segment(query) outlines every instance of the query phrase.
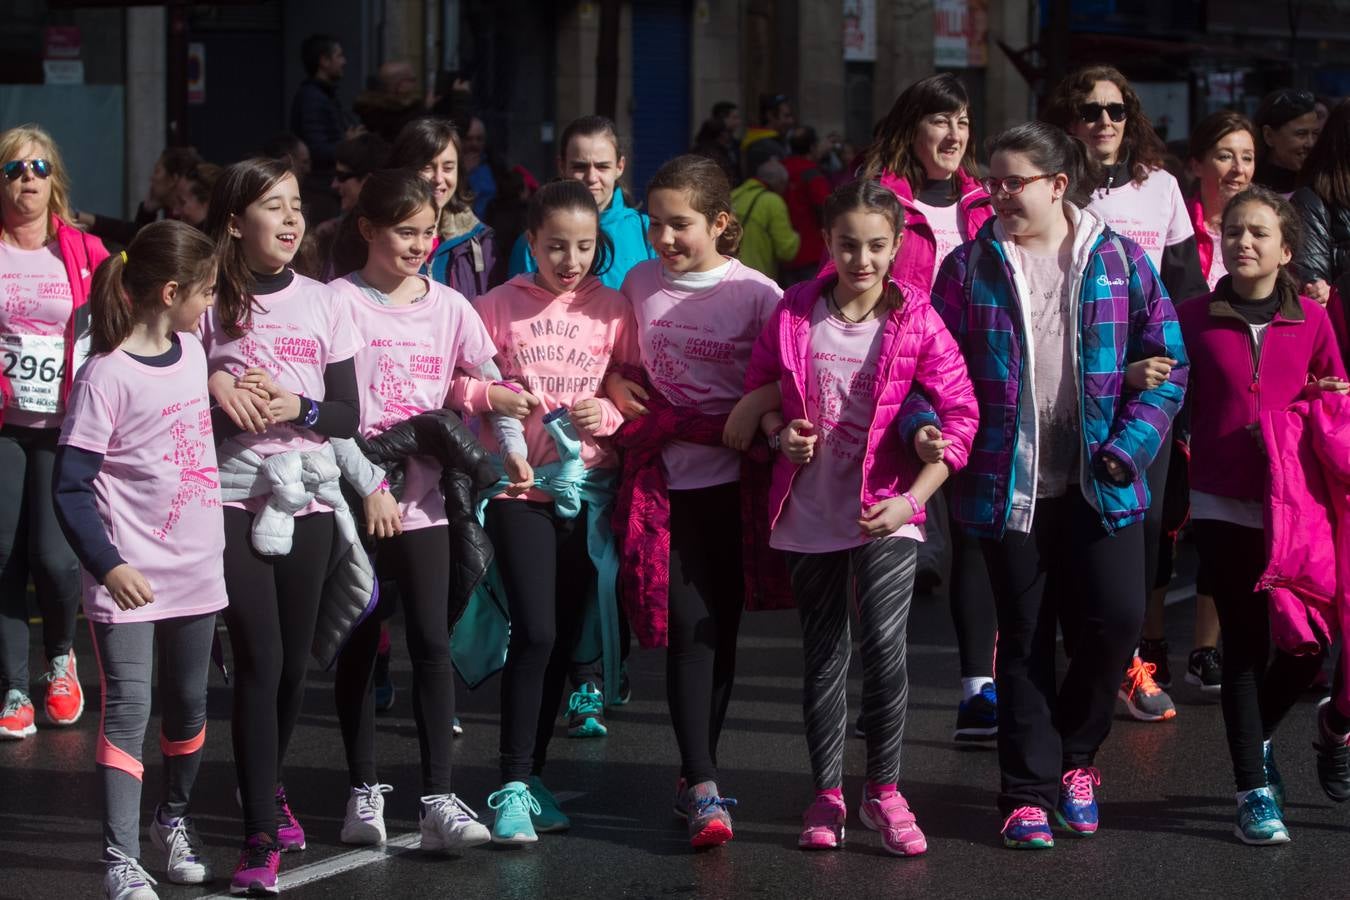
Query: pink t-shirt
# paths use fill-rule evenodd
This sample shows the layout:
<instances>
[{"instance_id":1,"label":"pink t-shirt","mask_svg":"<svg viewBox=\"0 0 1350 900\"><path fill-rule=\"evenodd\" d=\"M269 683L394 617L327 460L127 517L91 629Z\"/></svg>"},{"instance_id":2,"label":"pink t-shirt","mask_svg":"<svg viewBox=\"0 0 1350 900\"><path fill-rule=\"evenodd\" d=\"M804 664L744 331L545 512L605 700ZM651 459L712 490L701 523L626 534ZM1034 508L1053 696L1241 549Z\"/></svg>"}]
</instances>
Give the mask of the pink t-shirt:
<instances>
[{"instance_id":1,"label":"pink t-shirt","mask_svg":"<svg viewBox=\"0 0 1350 900\"><path fill-rule=\"evenodd\" d=\"M475 369L493 357L494 347L481 321L462 294L446 286L424 278L429 292L417 302L402 306L382 305L346 277L329 284L344 304L364 345L354 357L361 402L360 431L367 438L420 413L444 407L456 368ZM403 530L409 531L448 523L440 487L441 466L429 457L413 456L405 463L405 487L400 508Z\"/></svg>"},{"instance_id":2,"label":"pink t-shirt","mask_svg":"<svg viewBox=\"0 0 1350 900\"><path fill-rule=\"evenodd\" d=\"M631 303L639 332L642 361L651 382L670 403L714 415L728 414L744 395L744 378L753 346L783 294L770 278L732 259L724 278L712 288L684 292L666 282L659 259L639 263L629 273L621 290ZM740 478L740 454L733 449L675 441L662 451L669 489L688 490L735 482Z\"/></svg>"},{"instance_id":3,"label":"pink t-shirt","mask_svg":"<svg viewBox=\"0 0 1350 900\"><path fill-rule=\"evenodd\" d=\"M102 467L93 484L99 511L109 538L123 559L146 578L154 594L154 602L133 611L120 610L107 590L87 573L83 573L83 602L87 619L103 623L147 621L207 614L227 606L223 569L224 535L216 454L211 425L205 353L193 335L179 334L183 356L173 365L161 368L142 364L120 350L91 357L74 379L60 443L103 455Z\"/></svg>"},{"instance_id":4,"label":"pink t-shirt","mask_svg":"<svg viewBox=\"0 0 1350 900\"><path fill-rule=\"evenodd\" d=\"M769 545L777 549L803 553L825 553L857 547L871 541L860 530L863 467L870 426L875 416L884 319L873 319L860 323L848 323L831 315L823 296L814 306L809 337L809 369L806 380L805 414L819 435L813 460L800 468L792 482L787 503L772 532ZM922 531L915 525L905 525L890 536L923 540Z\"/></svg>"},{"instance_id":5,"label":"pink t-shirt","mask_svg":"<svg viewBox=\"0 0 1350 900\"><path fill-rule=\"evenodd\" d=\"M625 297L590 277L574 292L556 295L537 285L533 275L522 274L481 296L472 307L480 316L495 347L497 363L505 380L520 382L542 402L523 422L529 462L535 467L559 461L555 442L543 425L543 416L560 407L571 407L581 400L598 397L611 364L637 364L638 354L631 311ZM611 401L600 398L604 419L596 436L576 428L582 443L582 458L587 468L618 466L617 458L607 441L597 440L615 432L623 420ZM496 454L500 452L493 429L485 426L479 435L485 447ZM541 491L531 490L521 498L549 503L552 497ZM458 378L452 403L458 406L463 384Z\"/></svg>"},{"instance_id":6,"label":"pink t-shirt","mask_svg":"<svg viewBox=\"0 0 1350 900\"><path fill-rule=\"evenodd\" d=\"M60 393L64 364L64 335L73 309L73 297L67 273L54 242L39 250L24 250L0 240L0 369L10 381L16 395L14 404L5 409L4 424L35 428L59 428L64 414Z\"/></svg>"},{"instance_id":7,"label":"pink t-shirt","mask_svg":"<svg viewBox=\"0 0 1350 900\"><path fill-rule=\"evenodd\" d=\"M940 207L915 201L915 205L923 214L934 235L936 243L935 261L932 270L932 282L935 283L938 272L947 255L962 244L969 238L962 233L959 211L959 204L955 203Z\"/></svg>"},{"instance_id":8,"label":"pink t-shirt","mask_svg":"<svg viewBox=\"0 0 1350 900\"><path fill-rule=\"evenodd\" d=\"M1068 255L1036 255L1017 247L1019 261L1030 295L1027 299L1033 346L1033 384L1038 417L1036 453L1037 463L1037 498L1063 497L1070 484L1077 484L1080 438L1078 393L1073 371L1075 330L1072 320L1071 285L1067 274L1072 258Z\"/></svg>"},{"instance_id":9,"label":"pink t-shirt","mask_svg":"<svg viewBox=\"0 0 1350 900\"><path fill-rule=\"evenodd\" d=\"M1156 269L1160 266L1164 249L1194 236L1194 229L1183 197L1175 178L1165 170L1160 169L1152 172L1142 185L1133 181L1112 187L1108 192L1104 187L1095 193L1088 207L1100 215L1115 232L1134 241L1146 252Z\"/></svg>"},{"instance_id":10,"label":"pink t-shirt","mask_svg":"<svg viewBox=\"0 0 1350 900\"><path fill-rule=\"evenodd\" d=\"M319 402L325 398L324 370L327 365L352 358L361 345L350 316L328 286L296 273L291 284L279 291L256 298L251 329L238 339L227 336L222 328L214 308L207 311L201 330L211 372L226 371L239 377L249 367L264 367L280 387ZM288 451L318 450L328 439L296 424L278 423L259 435L242 433L231 440L266 457ZM255 511L266 505L266 497L256 497L244 503L226 504ZM298 513L303 516L322 509L314 502Z\"/></svg>"},{"instance_id":11,"label":"pink t-shirt","mask_svg":"<svg viewBox=\"0 0 1350 900\"><path fill-rule=\"evenodd\" d=\"M1212 231L1206 223L1205 227L1213 246L1210 268L1206 278L1208 286L1211 291L1216 289L1218 281L1228 273L1222 255L1222 234L1213 230Z\"/></svg>"}]
</instances>

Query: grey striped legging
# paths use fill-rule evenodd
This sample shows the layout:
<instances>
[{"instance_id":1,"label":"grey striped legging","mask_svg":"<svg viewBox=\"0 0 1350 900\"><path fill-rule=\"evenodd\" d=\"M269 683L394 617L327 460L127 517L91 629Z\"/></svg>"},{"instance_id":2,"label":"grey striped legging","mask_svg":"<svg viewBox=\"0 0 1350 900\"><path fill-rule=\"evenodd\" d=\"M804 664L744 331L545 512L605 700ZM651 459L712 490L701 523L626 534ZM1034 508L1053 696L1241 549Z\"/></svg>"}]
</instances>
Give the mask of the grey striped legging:
<instances>
[{"instance_id":1,"label":"grey striped legging","mask_svg":"<svg viewBox=\"0 0 1350 900\"><path fill-rule=\"evenodd\" d=\"M867 779L872 785L897 783L908 696L906 629L916 570L917 542L906 538L884 538L851 549L820 554L788 554L792 588L802 626L804 658L804 720L815 786L820 791L842 787L844 747L847 733L846 679L851 650L848 601L852 596L859 610L863 672L862 717L866 737Z\"/></svg>"}]
</instances>

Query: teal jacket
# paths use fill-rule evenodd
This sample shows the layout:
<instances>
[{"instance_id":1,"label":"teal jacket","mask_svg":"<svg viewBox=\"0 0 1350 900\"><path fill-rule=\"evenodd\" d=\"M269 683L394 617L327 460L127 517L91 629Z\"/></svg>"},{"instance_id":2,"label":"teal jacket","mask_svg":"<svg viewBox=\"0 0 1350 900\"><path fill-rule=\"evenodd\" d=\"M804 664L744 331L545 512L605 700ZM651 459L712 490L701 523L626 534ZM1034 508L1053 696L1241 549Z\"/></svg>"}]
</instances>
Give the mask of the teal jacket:
<instances>
[{"instance_id":1,"label":"teal jacket","mask_svg":"<svg viewBox=\"0 0 1350 900\"><path fill-rule=\"evenodd\" d=\"M647 241L649 219L647 215L625 204L623 191L616 188L610 206L600 214L600 228L612 241L614 251L609 268L598 276L603 285L619 290L630 269L642 261L655 258L656 254ZM508 266L508 276L537 271L538 267L529 248L526 233L522 233L513 246Z\"/></svg>"}]
</instances>

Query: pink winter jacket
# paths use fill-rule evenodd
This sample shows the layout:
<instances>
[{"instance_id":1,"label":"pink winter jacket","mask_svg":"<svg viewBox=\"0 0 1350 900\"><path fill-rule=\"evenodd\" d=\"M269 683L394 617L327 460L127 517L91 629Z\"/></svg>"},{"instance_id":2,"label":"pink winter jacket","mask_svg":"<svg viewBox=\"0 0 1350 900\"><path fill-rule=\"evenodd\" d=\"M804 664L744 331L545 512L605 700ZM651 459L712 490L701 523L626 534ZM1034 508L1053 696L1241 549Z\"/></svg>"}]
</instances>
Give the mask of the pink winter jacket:
<instances>
[{"instance_id":1,"label":"pink winter jacket","mask_svg":"<svg viewBox=\"0 0 1350 900\"><path fill-rule=\"evenodd\" d=\"M1267 412L1261 418L1262 433L1269 453L1270 477L1266 514L1266 537L1269 563L1258 587L1269 592L1272 637L1279 648L1291 653L1311 653L1329 645L1338 633L1350 635L1350 395L1320 392L1285 409ZM1337 698L1350 699L1350 674L1342 667L1341 683L1337 688Z\"/></svg>"},{"instance_id":2,"label":"pink winter jacket","mask_svg":"<svg viewBox=\"0 0 1350 900\"><path fill-rule=\"evenodd\" d=\"M889 313L883 327L876 410L869 430L863 468L861 503L863 508L899 495L911 486L922 465L898 426L902 403L915 385L923 390L943 423L943 437L953 442L944 455L953 473L966 465L978 423L978 407L962 353L924 293L899 285L903 298L901 306ZM748 392L775 381L781 385L782 414L787 421L808 417L805 403L806 383L810 375L809 340L812 310L824 291L834 284L834 276L823 276L788 289L755 345L744 384ZM782 454L777 454L768 504L772 528L781 515L798 468ZM912 521L920 524L925 518L922 511Z\"/></svg>"}]
</instances>

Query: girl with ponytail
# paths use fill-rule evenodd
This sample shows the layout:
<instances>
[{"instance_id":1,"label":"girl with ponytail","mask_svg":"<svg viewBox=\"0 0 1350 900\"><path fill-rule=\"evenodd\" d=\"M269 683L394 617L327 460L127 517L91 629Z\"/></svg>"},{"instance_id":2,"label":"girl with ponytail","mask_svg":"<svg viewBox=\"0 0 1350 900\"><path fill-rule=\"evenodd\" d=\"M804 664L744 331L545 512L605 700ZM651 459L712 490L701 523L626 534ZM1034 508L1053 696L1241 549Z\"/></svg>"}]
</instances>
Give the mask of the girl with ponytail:
<instances>
[{"instance_id":1,"label":"girl with ponytail","mask_svg":"<svg viewBox=\"0 0 1350 900\"><path fill-rule=\"evenodd\" d=\"M744 397L744 381L754 343L773 313L782 293L772 280L734 259L742 229L731 211L730 186L720 166L703 156L683 155L663 164L648 185L649 240L659 258L635 265L622 286L635 314L643 369L651 391L615 376L607 387L627 419L646 415L648 400L709 415L728 416L721 447L672 439L662 447L661 457L669 498L669 595L625 597L630 621L643 647L667 645L667 692L682 763L674 806L686 818L693 847L721 845L732 838L730 801L719 795L716 750L734 679L736 641L743 604L741 487L742 455L755 435L761 416L778 403L776 382Z\"/></svg>"},{"instance_id":2,"label":"girl with ponytail","mask_svg":"<svg viewBox=\"0 0 1350 900\"><path fill-rule=\"evenodd\" d=\"M213 300L217 266L214 243L197 229L178 221L161 221L140 230L125 253L109 257L96 272L92 288L92 356L74 379L54 467L56 516L83 569L83 600L104 690L97 758L104 802L104 897L144 896L151 880L140 863L141 750L151 710L150 675L158 648L165 794L151 824L152 843L163 856L168 881L196 885L210 879L201 841L186 813L205 739L207 684L216 613L227 606L223 567L224 530L208 391L206 353L193 333Z\"/></svg>"},{"instance_id":3,"label":"girl with ponytail","mask_svg":"<svg viewBox=\"0 0 1350 900\"><path fill-rule=\"evenodd\" d=\"M1176 314L1143 250L1084 206L1095 169L1080 141L1045 123L1027 123L996 137L984 187L992 197L997 216L945 260L931 298L975 373L984 373L979 391L979 429L972 445L982 449L953 480L951 515L967 533L980 537L995 597L998 621L996 686L1000 701L998 744L1002 777L999 805L1006 818L1002 840L1014 848L1054 846L1047 815L1051 810L1072 832L1086 836L1097 829L1095 755L1110 731L1116 688L1142 625L1144 578L1138 562L1143 552L1142 520L1150 502L1145 473L1181 404L1188 370ZM1123 386L1127 365L1155 355L1178 361L1160 385L1140 392ZM1074 653L1061 688L1055 678L1056 619ZM916 400L915 413L926 413L926 401ZM1046 591L1047 582L1064 582L1060 590Z\"/></svg>"}]
</instances>

